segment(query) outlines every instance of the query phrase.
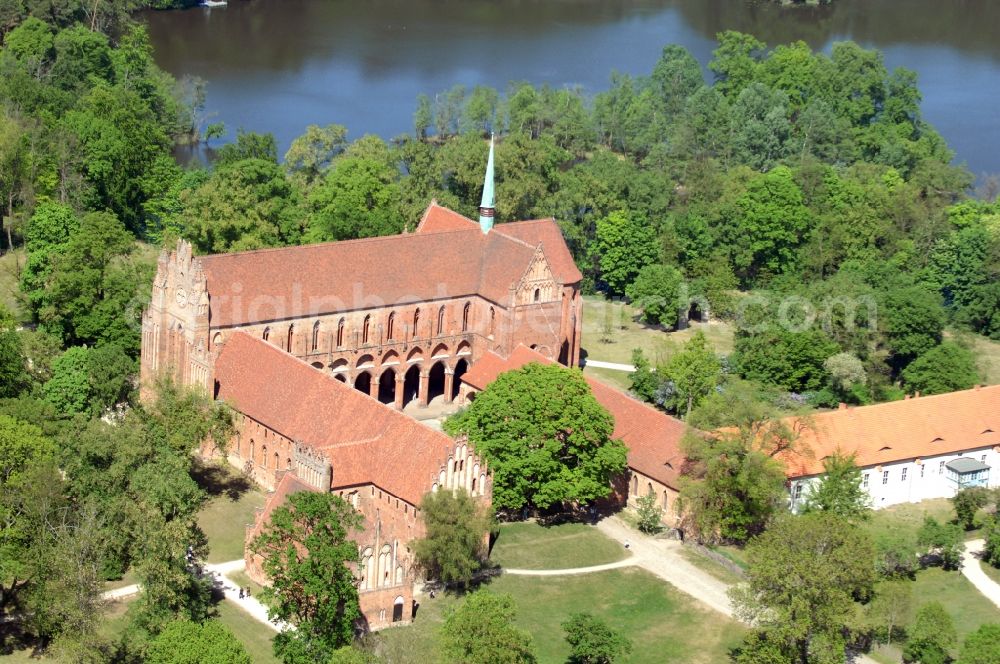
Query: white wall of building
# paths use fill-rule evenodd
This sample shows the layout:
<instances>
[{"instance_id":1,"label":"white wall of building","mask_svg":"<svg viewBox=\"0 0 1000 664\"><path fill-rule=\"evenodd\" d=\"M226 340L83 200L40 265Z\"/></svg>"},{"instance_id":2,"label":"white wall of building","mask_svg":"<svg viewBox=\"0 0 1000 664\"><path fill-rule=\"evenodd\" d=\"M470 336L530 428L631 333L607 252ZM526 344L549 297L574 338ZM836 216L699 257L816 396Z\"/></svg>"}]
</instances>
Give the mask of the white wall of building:
<instances>
[{"instance_id":1,"label":"white wall of building","mask_svg":"<svg viewBox=\"0 0 1000 664\"><path fill-rule=\"evenodd\" d=\"M933 498L950 498L956 494L956 483L948 478L946 463L964 456L990 465L989 488L1000 486L1000 453L993 446L928 457L889 462L873 466L862 467L862 485L867 491L871 499L870 504L873 509L879 509L902 503L911 503ZM805 501L813 485L820 481L821 475L791 479L790 484L792 510Z\"/></svg>"}]
</instances>

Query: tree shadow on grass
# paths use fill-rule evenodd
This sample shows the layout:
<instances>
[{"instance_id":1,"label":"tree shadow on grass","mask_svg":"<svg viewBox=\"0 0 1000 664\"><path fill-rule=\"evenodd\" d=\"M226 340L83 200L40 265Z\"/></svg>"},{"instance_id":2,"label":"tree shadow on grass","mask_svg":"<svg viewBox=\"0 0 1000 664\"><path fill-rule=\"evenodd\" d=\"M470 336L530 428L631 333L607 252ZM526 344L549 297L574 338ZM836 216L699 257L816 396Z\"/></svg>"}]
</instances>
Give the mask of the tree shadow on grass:
<instances>
[{"instance_id":1,"label":"tree shadow on grass","mask_svg":"<svg viewBox=\"0 0 1000 664\"><path fill-rule=\"evenodd\" d=\"M200 487L211 496L217 496L224 495L233 501L239 500L246 492L254 487L248 478L238 474L229 468L219 463L208 461L196 460L191 472L193 477Z\"/></svg>"}]
</instances>

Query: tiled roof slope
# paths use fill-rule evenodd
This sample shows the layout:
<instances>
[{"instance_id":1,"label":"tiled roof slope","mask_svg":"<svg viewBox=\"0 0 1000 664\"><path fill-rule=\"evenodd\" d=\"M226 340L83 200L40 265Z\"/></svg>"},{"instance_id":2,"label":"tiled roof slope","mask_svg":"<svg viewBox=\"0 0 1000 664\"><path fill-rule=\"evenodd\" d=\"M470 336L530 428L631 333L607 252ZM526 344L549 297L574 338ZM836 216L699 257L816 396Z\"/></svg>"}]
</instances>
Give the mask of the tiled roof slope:
<instances>
[{"instance_id":1,"label":"tiled roof slope","mask_svg":"<svg viewBox=\"0 0 1000 664\"><path fill-rule=\"evenodd\" d=\"M318 491L314 487L302 481L294 474L287 472L281 477L274 491L268 496L261 513L255 520L254 535L258 534L262 526L270 521L270 517L274 510L285 503L289 495L303 491Z\"/></svg>"},{"instance_id":2,"label":"tiled roof slope","mask_svg":"<svg viewBox=\"0 0 1000 664\"><path fill-rule=\"evenodd\" d=\"M596 400L610 412L615 422L613 437L622 440L628 449L628 465L635 470L672 488L679 489L678 482L684 459L680 449L680 442L686 430L686 426L682 422L588 376L583 376L590 386ZM483 390L503 372L517 369L531 362L551 364L551 360L520 344L506 360L491 352L487 353L462 376L462 381L477 389Z\"/></svg>"},{"instance_id":3,"label":"tiled roof slope","mask_svg":"<svg viewBox=\"0 0 1000 664\"><path fill-rule=\"evenodd\" d=\"M919 397L868 406L847 408L799 417L788 418L782 421L798 433L793 452L782 455L788 477L798 477L823 473L823 459L838 451L855 454L858 465L866 466L1000 445L1000 384L938 395Z\"/></svg>"},{"instance_id":4,"label":"tiled roof slope","mask_svg":"<svg viewBox=\"0 0 1000 664\"><path fill-rule=\"evenodd\" d=\"M272 320L478 294L505 305L511 286L521 279L536 246L540 243L557 279L564 283L575 283L582 278L571 258L555 221L547 220L500 225L497 231L484 235L477 224L432 202L416 233L301 246L204 256L199 258L208 282L211 321L214 326L240 325Z\"/></svg>"},{"instance_id":5,"label":"tiled roof slope","mask_svg":"<svg viewBox=\"0 0 1000 664\"><path fill-rule=\"evenodd\" d=\"M321 450L330 461L333 469L333 489L371 483L413 504L417 504L436 479L441 465L454 445L452 439L369 397L264 341L238 331L227 340L215 365L220 397L236 409L289 439Z\"/></svg>"}]
</instances>

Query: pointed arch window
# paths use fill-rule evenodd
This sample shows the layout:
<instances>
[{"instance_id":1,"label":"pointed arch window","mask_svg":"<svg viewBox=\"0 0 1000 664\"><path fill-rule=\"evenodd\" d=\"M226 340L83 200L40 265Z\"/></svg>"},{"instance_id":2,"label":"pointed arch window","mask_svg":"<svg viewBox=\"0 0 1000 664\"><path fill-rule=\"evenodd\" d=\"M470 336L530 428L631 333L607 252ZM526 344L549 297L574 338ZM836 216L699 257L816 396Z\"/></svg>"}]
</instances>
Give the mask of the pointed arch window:
<instances>
[{"instance_id":1,"label":"pointed arch window","mask_svg":"<svg viewBox=\"0 0 1000 664\"><path fill-rule=\"evenodd\" d=\"M370 330L371 316L367 315L364 319L363 325L362 338L362 343L366 345L369 341Z\"/></svg>"},{"instance_id":2,"label":"pointed arch window","mask_svg":"<svg viewBox=\"0 0 1000 664\"><path fill-rule=\"evenodd\" d=\"M444 326L445 310L445 306L442 305L439 309L437 321L437 334L440 335L443 333Z\"/></svg>"},{"instance_id":3,"label":"pointed arch window","mask_svg":"<svg viewBox=\"0 0 1000 664\"><path fill-rule=\"evenodd\" d=\"M395 317L395 313L391 312L388 317L387 324L387 331L386 336L387 340L391 341L394 337Z\"/></svg>"},{"instance_id":4,"label":"pointed arch window","mask_svg":"<svg viewBox=\"0 0 1000 664\"><path fill-rule=\"evenodd\" d=\"M412 338L417 338L419 333L420 311L418 307L414 312L413 317Z\"/></svg>"},{"instance_id":5,"label":"pointed arch window","mask_svg":"<svg viewBox=\"0 0 1000 664\"><path fill-rule=\"evenodd\" d=\"M468 330L470 313L471 309L471 303L466 302L463 308L462 325L462 331L467 332Z\"/></svg>"},{"instance_id":6,"label":"pointed arch window","mask_svg":"<svg viewBox=\"0 0 1000 664\"><path fill-rule=\"evenodd\" d=\"M345 325L345 321L343 318L339 320L338 324L336 340L336 344L338 348L343 346L344 339Z\"/></svg>"},{"instance_id":7,"label":"pointed arch window","mask_svg":"<svg viewBox=\"0 0 1000 664\"><path fill-rule=\"evenodd\" d=\"M534 291L533 298L534 302L539 302L541 299L541 290L537 287Z\"/></svg>"},{"instance_id":8,"label":"pointed arch window","mask_svg":"<svg viewBox=\"0 0 1000 664\"><path fill-rule=\"evenodd\" d=\"M492 307L490 307L489 312L489 321L488 334L491 336L495 333L495 309Z\"/></svg>"},{"instance_id":9,"label":"pointed arch window","mask_svg":"<svg viewBox=\"0 0 1000 664\"><path fill-rule=\"evenodd\" d=\"M287 344L286 348L289 353L293 352L294 336L294 324L290 324L288 328L287 335Z\"/></svg>"},{"instance_id":10,"label":"pointed arch window","mask_svg":"<svg viewBox=\"0 0 1000 664\"><path fill-rule=\"evenodd\" d=\"M319 346L320 328L320 322L316 321L313 326L312 337L311 343L312 351L317 351Z\"/></svg>"},{"instance_id":11,"label":"pointed arch window","mask_svg":"<svg viewBox=\"0 0 1000 664\"><path fill-rule=\"evenodd\" d=\"M261 463L263 469L267 469L267 449L266 445L262 446L262 450Z\"/></svg>"},{"instance_id":12,"label":"pointed arch window","mask_svg":"<svg viewBox=\"0 0 1000 664\"><path fill-rule=\"evenodd\" d=\"M265 327L262 334L262 339L265 341L269 341L270 331L270 327Z\"/></svg>"}]
</instances>

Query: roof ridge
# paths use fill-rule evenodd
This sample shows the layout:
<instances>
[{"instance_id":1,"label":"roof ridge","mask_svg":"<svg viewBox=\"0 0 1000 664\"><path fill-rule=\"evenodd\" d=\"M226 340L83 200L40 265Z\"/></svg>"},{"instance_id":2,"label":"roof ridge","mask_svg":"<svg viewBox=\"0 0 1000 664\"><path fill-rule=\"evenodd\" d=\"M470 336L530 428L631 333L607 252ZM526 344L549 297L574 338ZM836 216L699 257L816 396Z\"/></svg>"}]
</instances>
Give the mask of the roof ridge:
<instances>
[{"instance_id":1,"label":"roof ridge","mask_svg":"<svg viewBox=\"0 0 1000 664\"><path fill-rule=\"evenodd\" d=\"M793 415L783 419L797 419L843 413L848 413L877 408L883 408L899 404L920 403L944 397L953 397L967 393L981 392L985 390L991 390L1000 388L1000 384L995 385L983 385L962 390L919 396L912 396L908 395L902 399L877 403L854 406L848 406L844 408L835 408L798 415Z\"/></svg>"}]
</instances>

